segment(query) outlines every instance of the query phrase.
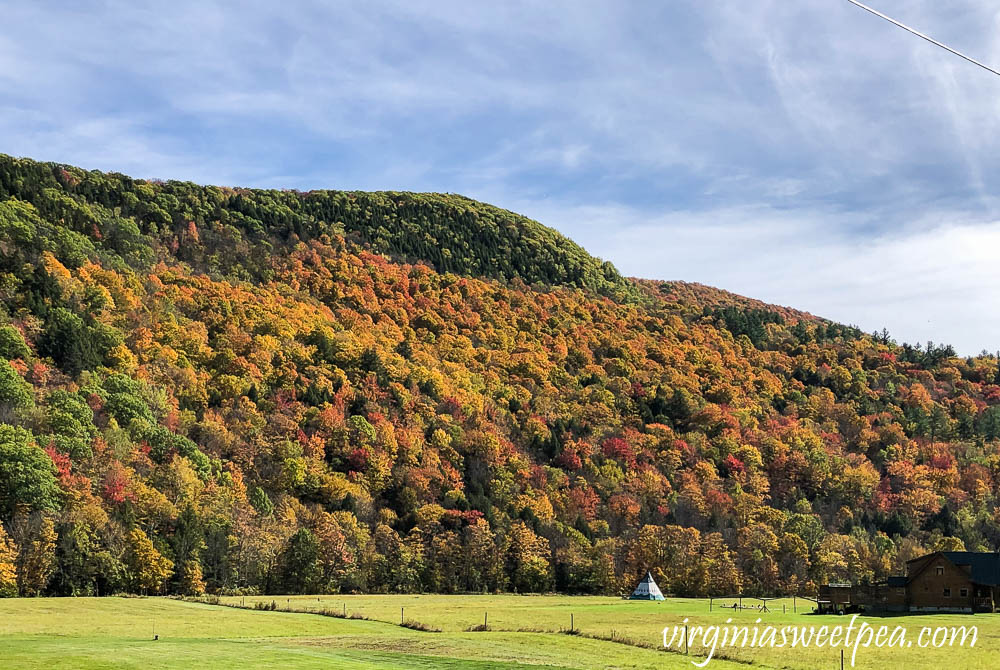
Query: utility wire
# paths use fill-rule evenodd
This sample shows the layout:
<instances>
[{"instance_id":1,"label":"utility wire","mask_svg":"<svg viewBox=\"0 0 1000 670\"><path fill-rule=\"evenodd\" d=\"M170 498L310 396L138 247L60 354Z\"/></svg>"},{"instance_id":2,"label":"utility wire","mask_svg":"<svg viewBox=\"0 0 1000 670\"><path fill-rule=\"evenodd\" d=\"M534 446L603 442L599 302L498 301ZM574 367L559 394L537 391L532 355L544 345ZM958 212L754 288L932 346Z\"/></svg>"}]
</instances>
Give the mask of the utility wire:
<instances>
[{"instance_id":1,"label":"utility wire","mask_svg":"<svg viewBox=\"0 0 1000 670\"><path fill-rule=\"evenodd\" d=\"M1000 72L928 36L856 0L846 0L849 2L907 31L976 65L996 75L1000 76Z\"/></svg>"}]
</instances>

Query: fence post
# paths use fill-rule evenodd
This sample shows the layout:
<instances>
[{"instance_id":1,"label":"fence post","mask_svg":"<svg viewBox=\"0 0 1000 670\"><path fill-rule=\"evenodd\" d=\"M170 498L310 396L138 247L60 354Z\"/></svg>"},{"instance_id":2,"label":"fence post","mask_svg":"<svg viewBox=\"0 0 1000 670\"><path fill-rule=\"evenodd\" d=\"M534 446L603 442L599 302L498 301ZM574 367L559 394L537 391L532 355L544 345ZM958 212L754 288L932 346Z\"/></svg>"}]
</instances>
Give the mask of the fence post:
<instances>
[{"instance_id":1,"label":"fence post","mask_svg":"<svg viewBox=\"0 0 1000 670\"><path fill-rule=\"evenodd\" d=\"M794 614L797 610L796 603L796 597L797 596L793 595L793 612Z\"/></svg>"},{"instance_id":2,"label":"fence post","mask_svg":"<svg viewBox=\"0 0 1000 670\"><path fill-rule=\"evenodd\" d=\"M685 653L687 656L688 652L688 643L689 639L688 632L688 624L685 624Z\"/></svg>"},{"instance_id":3,"label":"fence post","mask_svg":"<svg viewBox=\"0 0 1000 670\"><path fill-rule=\"evenodd\" d=\"M346 620L347 616L347 603L344 603L344 617Z\"/></svg>"},{"instance_id":4,"label":"fence post","mask_svg":"<svg viewBox=\"0 0 1000 670\"><path fill-rule=\"evenodd\" d=\"M711 595L710 597L710 612L712 611L712 607L713 601Z\"/></svg>"},{"instance_id":5,"label":"fence post","mask_svg":"<svg viewBox=\"0 0 1000 670\"><path fill-rule=\"evenodd\" d=\"M841 651L840 666L841 670L844 670L844 651L842 648Z\"/></svg>"},{"instance_id":6,"label":"fence post","mask_svg":"<svg viewBox=\"0 0 1000 670\"><path fill-rule=\"evenodd\" d=\"M484 611L484 630L488 625L488 611Z\"/></svg>"},{"instance_id":7,"label":"fence post","mask_svg":"<svg viewBox=\"0 0 1000 670\"><path fill-rule=\"evenodd\" d=\"M401 617L400 624L402 625L404 622L404 609L405 608L401 607Z\"/></svg>"},{"instance_id":8,"label":"fence post","mask_svg":"<svg viewBox=\"0 0 1000 670\"><path fill-rule=\"evenodd\" d=\"M574 619L574 615L575 614L571 613L571 625L570 632L573 632L575 628Z\"/></svg>"}]
</instances>

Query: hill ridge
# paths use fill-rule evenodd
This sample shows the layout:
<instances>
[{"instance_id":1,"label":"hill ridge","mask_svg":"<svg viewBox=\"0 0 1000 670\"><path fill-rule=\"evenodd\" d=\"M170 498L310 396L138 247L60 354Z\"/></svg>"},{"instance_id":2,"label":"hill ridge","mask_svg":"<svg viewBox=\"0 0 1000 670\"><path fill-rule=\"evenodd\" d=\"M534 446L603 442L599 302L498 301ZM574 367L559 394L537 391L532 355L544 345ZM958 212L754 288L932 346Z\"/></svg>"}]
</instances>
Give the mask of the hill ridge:
<instances>
[{"instance_id":1,"label":"hill ridge","mask_svg":"<svg viewBox=\"0 0 1000 670\"><path fill-rule=\"evenodd\" d=\"M122 174L90 171L59 163L42 163L0 154L0 198L18 196L49 216L63 216L71 206L57 198L57 192L91 207L101 207L134 219L142 234L156 233L156 226L205 225L218 221L235 227L252 243L272 236L286 239L293 235L304 240L340 232L353 236L374 251L405 262L425 261L440 271L467 275L584 288L618 299L635 299L638 291L609 263L592 256L568 237L520 214L455 194L384 191L292 190L202 186L189 181L133 179Z\"/></svg>"},{"instance_id":2,"label":"hill ridge","mask_svg":"<svg viewBox=\"0 0 1000 670\"><path fill-rule=\"evenodd\" d=\"M695 284L623 280L636 297L621 299L610 279L588 286L597 261L588 260L533 279L475 277L400 259L403 249L422 249L403 228L389 230L391 198L365 200L141 182L7 158L0 169L0 594L227 593L558 591L608 594L628 591L648 569L664 591L684 595L811 593L824 581L877 582L926 549L997 549L1000 533L996 492L1000 478L1000 364L996 357L959 358L948 347L900 347L889 338ZM343 227L307 214L309 198L327 199L353 216ZM442 204L441 231L469 231L470 210ZM511 244L542 244L510 223ZM350 226L374 233L370 244Z\"/></svg>"}]
</instances>

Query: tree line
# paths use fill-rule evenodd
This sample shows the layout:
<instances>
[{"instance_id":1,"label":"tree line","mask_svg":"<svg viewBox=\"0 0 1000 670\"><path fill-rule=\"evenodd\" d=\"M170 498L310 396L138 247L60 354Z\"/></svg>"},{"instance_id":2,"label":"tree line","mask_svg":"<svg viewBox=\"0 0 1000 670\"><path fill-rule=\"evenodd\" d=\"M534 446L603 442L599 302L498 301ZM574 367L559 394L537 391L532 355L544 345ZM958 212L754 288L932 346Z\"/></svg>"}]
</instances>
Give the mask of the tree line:
<instances>
[{"instance_id":1,"label":"tree line","mask_svg":"<svg viewBox=\"0 0 1000 670\"><path fill-rule=\"evenodd\" d=\"M947 346L899 346L889 338L684 282L632 282L552 232L517 216L455 196L265 191L137 180L5 157L0 167L0 593L25 596L135 593L504 592L626 593L649 568L664 590L678 594L809 593L825 581L875 581L901 569L906 560L934 548L996 550L1000 544L995 493L1000 476L1000 392L997 356L958 357Z\"/></svg>"}]
</instances>

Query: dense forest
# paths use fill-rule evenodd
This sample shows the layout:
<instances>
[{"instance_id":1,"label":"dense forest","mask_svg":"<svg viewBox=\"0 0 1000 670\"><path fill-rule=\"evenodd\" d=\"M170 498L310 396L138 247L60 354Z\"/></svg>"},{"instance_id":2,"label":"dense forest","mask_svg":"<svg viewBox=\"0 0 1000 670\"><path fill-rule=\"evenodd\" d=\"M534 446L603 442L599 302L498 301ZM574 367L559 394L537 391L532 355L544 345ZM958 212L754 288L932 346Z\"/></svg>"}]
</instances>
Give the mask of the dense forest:
<instances>
[{"instance_id":1,"label":"dense forest","mask_svg":"<svg viewBox=\"0 0 1000 670\"><path fill-rule=\"evenodd\" d=\"M947 345L898 346L886 332L874 334L695 284L629 280L554 231L521 216L455 195L237 189L138 179L0 156L0 594L231 593L557 591L612 594L627 590L650 568L665 593L810 593L825 581L875 582L930 548L996 550L1000 544L1000 372L997 356L959 357Z\"/></svg>"}]
</instances>

